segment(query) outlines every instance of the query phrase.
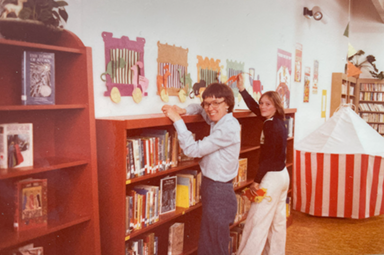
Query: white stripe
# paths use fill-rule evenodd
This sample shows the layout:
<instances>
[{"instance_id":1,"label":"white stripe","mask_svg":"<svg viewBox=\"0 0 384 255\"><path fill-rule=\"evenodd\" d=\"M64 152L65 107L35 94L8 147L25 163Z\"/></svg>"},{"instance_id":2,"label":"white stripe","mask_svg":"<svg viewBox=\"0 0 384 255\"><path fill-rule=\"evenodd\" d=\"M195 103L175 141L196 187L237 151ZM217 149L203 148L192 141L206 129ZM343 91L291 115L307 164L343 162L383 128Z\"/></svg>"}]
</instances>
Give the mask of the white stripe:
<instances>
[{"instance_id":1,"label":"white stripe","mask_svg":"<svg viewBox=\"0 0 384 255\"><path fill-rule=\"evenodd\" d=\"M384 167L384 158L381 158L381 161L379 174L378 187L377 198L376 202L375 215L379 215L380 214L380 210L382 205L383 191Z\"/></svg>"},{"instance_id":2,"label":"white stripe","mask_svg":"<svg viewBox=\"0 0 384 255\"><path fill-rule=\"evenodd\" d=\"M373 177L374 159L376 157L372 156L369 156L368 165L367 175L366 192L366 202L365 213L365 217L368 218L369 216L370 206L372 187Z\"/></svg>"},{"instance_id":3,"label":"white stripe","mask_svg":"<svg viewBox=\"0 0 384 255\"><path fill-rule=\"evenodd\" d=\"M305 165L305 152L301 152L301 171L300 175L301 181L301 198L302 204L300 210L300 211L305 212L306 202L306 187L305 174L306 170Z\"/></svg>"},{"instance_id":4,"label":"white stripe","mask_svg":"<svg viewBox=\"0 0 384 255\"><path fill-rule=\"evenodd\" d=\"M298 163L297 161L296 150L294 153L294 161L293 178L293 199L292 204L294 209L297 210L296 206L297 196L297 184L296 180L297 172L298 171L296 167Z\"/></svg>"},{"instance_id":5,"label":"white stripe","mask_svg":"<svg viewBox=\"0 0 384 255\"><path fill-rule=\"evenodd\" d=\"M354 161L353 186L353 193L352 212L352 218L358 219L359 217L359 208L360 190L360 186L361 166L361 154L358 154L354 155Z\"/></svg>"},{"instance_id":6,"label":"white stripe","mask_svg":"<svg viewBox=\"0 0 384 255\"><path fill-rule=\"evenodd\" d=\"M312 182L311 199L310 203L309 214L314 215L315 202L316 188L316 180L317 172L319 171L317 168L317 153L311 153L311 168Z\"/></svg>"},{"instance_id":7,"label":"white stripe","mask_svg":"<svg viewBox=\"0 0 384 255\"><path fill-rule=\"evenodd\" d=\"M346 182L345 184L346 178L346 155L344 154L339 154L339 164L338 183L337 212L337 217L341 217L344 218L345 214L345 192Z\"/></svg>"},{"instance_id":8,"label":"white stripe","mask_svg":"<svg viewBox=\"0 0 384 255\"><path fill-rule=\"evenodd\" d=\"M331 165L330 162L330 154L324 154L324 162L323 181L323 192L322 211L322 216L329 216L329 212L330 194L330 172L329 170Z\"/></svg>"}]
</instances>

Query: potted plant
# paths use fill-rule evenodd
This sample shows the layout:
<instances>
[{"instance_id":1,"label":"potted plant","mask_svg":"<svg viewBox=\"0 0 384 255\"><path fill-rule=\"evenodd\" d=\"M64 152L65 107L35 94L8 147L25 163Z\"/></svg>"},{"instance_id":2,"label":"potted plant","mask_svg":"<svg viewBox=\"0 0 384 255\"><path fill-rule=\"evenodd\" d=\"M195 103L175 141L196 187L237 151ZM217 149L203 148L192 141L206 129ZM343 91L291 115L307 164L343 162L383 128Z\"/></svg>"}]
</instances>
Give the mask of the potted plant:
<instances>
[{"instance_id":1,"label":"potted plant","mask_svg":"<svg viewBox=\"0 0 384 255\"><path fill-rule=\"evenodd\" d=\"M375 56L371 55L365 56L365 52L363 50L359 50L354 54L352 56L348 57L348 61L352 63L353 65L361 70L362 74L363 75L368 76L363 78L372 78L384 79L384 75L383 71L379 72L374 62L376 61L376 60Z\"/></svg>"},{"instance_id":2,"label":"potted plant","mask_svg":"<svg viewBox=\"0 0 384 255\"><path fill-rule=\"evenodd\" d=\"M0 34L9 39L21 40L34 42L49 43L56 39L64 27L64 25L69 17L64 7L68 5L68 3L64 1L46 0L17 0L17 2L6 0L1 4L1 0L0 1L0 10L1 14L0 19Z\"/></svg>"}]
</instances>

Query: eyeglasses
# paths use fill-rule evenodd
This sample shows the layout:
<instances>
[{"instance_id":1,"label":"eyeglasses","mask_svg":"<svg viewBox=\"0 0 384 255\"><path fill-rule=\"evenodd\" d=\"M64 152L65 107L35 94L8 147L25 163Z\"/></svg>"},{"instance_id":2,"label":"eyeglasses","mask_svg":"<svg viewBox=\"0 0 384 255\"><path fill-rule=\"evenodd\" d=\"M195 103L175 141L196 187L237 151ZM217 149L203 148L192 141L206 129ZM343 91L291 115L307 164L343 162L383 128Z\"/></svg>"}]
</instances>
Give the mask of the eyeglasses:
<instances>
[{"instance_id":1,"label":"eyeglasses","mask_svg":"<svg viewBox=\"0 0 384 255\"><path fill-rule=\"evenodd\" d=\"M212 101L211 103L203 102L202 101L201 106L205 109L209 109L210 105L211 106L214 108L218 108L221 103L225 102L225 100L224 100L220 102L216 101Z\"/></svg>"}]
</instances>

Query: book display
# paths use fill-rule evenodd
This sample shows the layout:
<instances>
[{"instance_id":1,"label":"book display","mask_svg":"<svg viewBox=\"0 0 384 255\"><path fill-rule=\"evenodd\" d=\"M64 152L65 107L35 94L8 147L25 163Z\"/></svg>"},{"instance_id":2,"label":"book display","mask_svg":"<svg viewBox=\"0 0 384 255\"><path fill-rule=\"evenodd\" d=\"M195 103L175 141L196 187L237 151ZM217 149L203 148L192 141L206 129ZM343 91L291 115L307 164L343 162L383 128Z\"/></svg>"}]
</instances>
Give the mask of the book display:
<instances>
[{"instance_id":1,"label":"book display","mask_svg":"<svg viewBox=\"0 0 384 255\"><path fill-rule=\"evenodd\" d=\"M0 124L0 168L15 168L22 167L33 166L33 127L32 123L10 123L6 124Z\"/></svg>"},{"instance_id":2,"label":"book display","mask_svg":"<svg viewBox=\"0 0 384 255\"><path fill-rule=\"evenodd\" d=\"M332 116L339 106L345 104L355 104L359 102L355 95L357 82L357 79L353 77L347 77L347 74L341 73L332 73L332 86L331 93L330 112L330 116Z\"/></svg>"},{"instance_id":3,"label":"book display","mask_svg":"<svg viewBox=\"0 0 384 255\"><path fill-rule=\"evenodd\" d=\"M5 39L0 39L0 119L1 147L2 153L7 149L7 163L0 168L0 254L11 254L20 247L33 243L29 254L40 254L63 255L100 254L96 140L94 110L91 48L85 46L77 36L64 29L58 39L50 45ZM47 60L51 69L50 77L55 78L53 84L51 79L44 80L46 86L50 84L54 100L40 104L24 103L22 99L23 91L22 86L23 80L22 59L28 57L42 52L48 56L54 57L55 61ZM7 130L12 126L31 130L24 134L19 132L11 135ZM49 95L47 88L42 88L40 83L40 95ZM30 150L31 154L26 154Z\"/></svg>"},{"instance_id":4,"label":"book display","mask_svg":"<svg viewBox=\"0 0 384 255\"><path fill-rule=\"evenodd\" d=\"M384 81L377 79L358 79L357 87L355 92L356 96L359 100L357 101L356 106L358 108L360 116L371 126L379 133L384 137Z\"/></svg>"},{"instance_id":5,"label":"book display","mask_svg":"<svg viewBox=\"0 0 384 255\"><path fill-rule=\"evenodd\" d=\"M22 59L22 91L21 100L24 105L54 104L55 104L55 54L53 53L46 52L24 51Z\"/></svg>"},{"instance_id":6,"label":"book display","mask_svg":"<svg viewBox=\"0 0 384 255\"><path fill-rule=\"evenodd\" d=\"M166 159L164 169L137 176L127 179L127 160L129 151L127 151L127 138L140 137L148 130L166 130L169 134L173 134L175 130L171 121L162 114L145 114L139 115L100 118L96 120L99 184L99 195L100 215L104 216L100 218L101 244L102 254L111 254L122 255L126 253L126 248L130 247L130 243L136 240L144 240L146 235L153 233L158 239L157 244L158 254L168 254L170 227L177 222L184 224L183 250L182 254L196 254L202 211L199 190L201 183L201 172L199 166L199 159L179 160L175 166L168 165ZM256 116L248 110L238 110L233 113L241 125L241 151L238 159L245 159L243 165L246 172L246 179L238 182L234 190L239 194L238 199L239 206L238 213L238 221L232 225L230 229L236 229L246 217L246 213L249 203L241 194L242 190L248 187L254 180L258 167L258 160L260 152L260 138L262 126L262 122L257 120ZM176 189L176 196L171 192L172 200L176 200L176 211L169 207L163 209L168 212L159 215L158 221L127 232L127 224L122 224L127 218L126 198L141 185L146 185L160 187L158 206L170 199L161 195L163 189L168 191ZM209 127L200 115L187 115L182 117L188 128L194 134L196 139L201 139L209 134ZM286 115L289 119L292 136L287 139L287 152L286 165L292 180L294 143L294 123L296 109L285 109ZM177 176L177 180L172 182L169 188L164 188L167 178ZM182 206L178 206L178 190L183 190ZM137 211L147 212L147 203L143 203ZM288 197L292 197L292 181L291 181ZM288 227L292 222L291 214L287 219ZM166 151L170 156L173 146Z\"/></svg>"}]
</instances>

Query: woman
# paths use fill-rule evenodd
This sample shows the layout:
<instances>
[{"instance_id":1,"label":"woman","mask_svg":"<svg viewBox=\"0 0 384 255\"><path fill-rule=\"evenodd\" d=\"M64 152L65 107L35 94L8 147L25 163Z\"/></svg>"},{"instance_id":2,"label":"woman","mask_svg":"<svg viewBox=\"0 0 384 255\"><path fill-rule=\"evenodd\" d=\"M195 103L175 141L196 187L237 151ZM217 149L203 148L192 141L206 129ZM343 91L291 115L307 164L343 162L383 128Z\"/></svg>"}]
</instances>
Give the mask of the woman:
<instances>
[{"instance_id":1,"label":"woman","mask_svg":"<svg viewBox=\"0 0 384 255\"><path fill-rule=\"evenodd\" d=\"M232 91L226 84L213 83L207 87L202 95L203 101L201 105L197 104L193 104L184 109L174 106L164 105L161 111L173 121L177 132L180 145L186 155L192 157L202 158L199 164L203 175L201 188L202 204L202 217L198 247L198 255L228 255L229 251L230 232L229 225L234 221L237 209L237 202L233 187L232 180L237 176L238 170L238 160L240 149L240 127L239 123L232 113L234 106L234 96ZM202 140L195 141L192 134L187 128L179 114L200 114L210 126L210 134Z\"/></svg>"},{"instance_id":2,"label":"woman","mask_svg":"<svg viewBox=\"0 0 384 255\"><path fill-rule=\"evenodd\" d=\"M266 196L270 196L272 200L265 199L258 203L252 203L245 225L238 253L240 255L251 255L265 254L278 255L285 254L286 228L286 201L289 184L289 175L285 166L287 135L287 131L284 122L284 111L281 99L278 93L274 91L269 91L263 94L260 99L260 105L254 100L244 88L243 78L240 75L237 85L238 89L249 109L264 121L262 132L260 140L261 150L259 161L259 168L253 183L250 186L251 193L255 196L257 190L262 188L266 189Z\"/></svg>"}]
</instances>

